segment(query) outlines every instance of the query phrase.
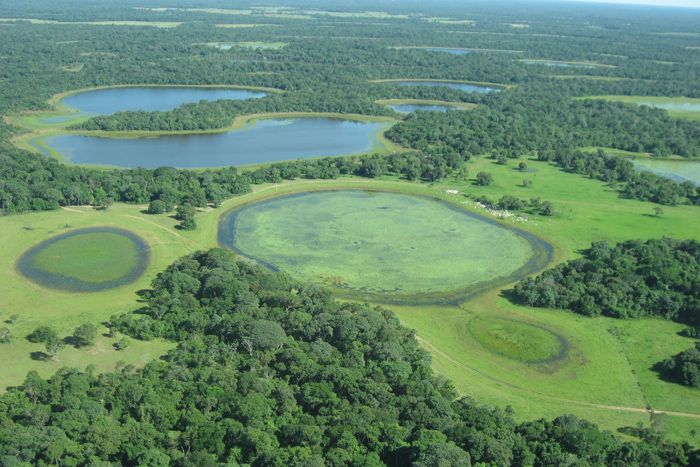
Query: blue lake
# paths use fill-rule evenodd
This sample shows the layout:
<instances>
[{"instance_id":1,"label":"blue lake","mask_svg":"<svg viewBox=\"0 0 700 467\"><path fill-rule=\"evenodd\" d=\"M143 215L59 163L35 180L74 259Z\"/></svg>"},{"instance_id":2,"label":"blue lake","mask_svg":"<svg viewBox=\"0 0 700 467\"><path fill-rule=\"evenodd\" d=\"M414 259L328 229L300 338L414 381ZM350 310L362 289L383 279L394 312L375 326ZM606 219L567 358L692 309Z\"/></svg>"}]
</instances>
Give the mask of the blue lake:
<instances>
[{"instance_id":1,"label":"blue lake","mask_svg":"<svg viewBox=\"0 0 700 467\"><path fill-rule=\"evenodd\" d=\"M76 164L154 168L165 166L184 168L199 168L254 164L323 156L338 156L367 152L381 145L377 135L388 127L388 123L362 122L324 118L265 119L247 124L242 128L219 134L184 135L121 139L67 134L48 137L39 143L36 139L30 142L34 147L48 155L42 144L54 149L68 162Z\"/></svg>"},{"instance_id":2,"label":"blue lake","mask_svg":"<svg viewBox=\"0 0 700 467\"><path fill-rule=\"evenodd\" d=\"M188 103L194 103L204 100L210 101L221 100L241 100L264 97L267 93L248 90L225 88L177 87L122 87L93 90L70 95L61 100L63 104L76 109L79 113L87 115L107 115L122 111L162 111L171 110Z\"/></svg>"},{"instance_id":3,"label":"blue lake","mask_svg":"<svg viewBox=\"0 0 700 467\"><path fill-rule=\"evenodd\" d=\"M419 104L399 104L395 105L388 105L395 111L401 113L410 113L416 111L430 111L445 112L449 110L460 110L456 108L448 106L441 105Z\"/></svg>"},{"instance_id":4,"label":"blue lake","mask_svg":"<svg viewBox=\"0 0 700 467\"><path fill-rule=\"evenodd\" d=\"M427 48L424 50L435 52L441 52L450 54L455 55L463 55L473 53L473 51L468 49L447 48L443 47L430 47L432 48Z\"/></svg>"},{"instance_id":5,"label":"blue lake","mask_svg":"<svg viewBox=\"0 0 700 467\"><path fill-rule=\"evenodd\" d=\"M642 171L649 171L657 175L668 178L680 183L686 181L690 181L699 186L700 186L700 161L696 160L678 160L662 159L641 158L637 159L631 159L636 169Z\"/></svg>"},{"instance_id":6,"label":"blue lake","mask_svg":"<svg viewBox=\"0 0 700 467\"><path fill-rule=\"evenodd\" d=\"M552 61L528 60L523 60L523 63L530 65L540 65L550 67L573 68L592 69L596 67L592 65L578 64L571 63Z\"/></svg>"},{"instance_id":7,"label":"blue lake","mask_svg":"<svg viewBox=\"0 0 700 467\"><path fill-rule=\"evenodd\" d=\"M491 92L498 91L498 89L492 87L463 83L432 81L401 80L387 83L402 86L416 86L439 87L446 87L466 92L488 93Z\"/></svg>"}]
</instances>

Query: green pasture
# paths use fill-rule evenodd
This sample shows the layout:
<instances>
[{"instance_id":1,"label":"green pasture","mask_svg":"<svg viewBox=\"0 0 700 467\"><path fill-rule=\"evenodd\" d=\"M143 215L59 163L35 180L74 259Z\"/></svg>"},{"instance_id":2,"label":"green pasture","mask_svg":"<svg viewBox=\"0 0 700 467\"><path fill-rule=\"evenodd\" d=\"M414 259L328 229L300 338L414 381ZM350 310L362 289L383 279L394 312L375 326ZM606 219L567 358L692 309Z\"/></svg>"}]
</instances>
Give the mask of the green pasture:
<instances>
[{"instance_id":1,"label":"green pasture","mask_svg":"<svg viewBox=\"0 0 700 467\"><path fill-rule=\"evenodd\" d=\"M592 99L598 99L654 107L666 110L670 116L674 117L700 121L700 98L674 97L650 96L634 96L612 95L604 96L591 96Z\"/></svg>"},{"instance_id":2,"label":"green pasture","mask_svg":"<svg viewBox=\"0 0 700 467\"><path fill-rule=\"evenodd\" d=\"M107 26L141 26L161 28L173 28L181 25L181 22L144 21L91 21L69 22L31 18L0 18L0 22L14 22L19 21L37 25L44 25L48 24L55 25L84 25Z\"/></svg>"},{"instance_id":3,"label":"green pasture","mask_svg":"<svg viewBox=\"0 0 700 467\"><path fill-rule=\"evenodd\" d=\"M587 61L565 61L559 60L537 59L521 59L517 61L519 61L528 64L540 64L545 65L550 64L566 66L577 67L604 68L617 68L613 65L603 64L595 62Z\"/></svg>"},{"instance_id":4,"label":"green pasture","mask_svg":"<svg viewBox=\"0 0 700 467\"><path fill-rule=\"evenodd\" d=\"M332 191L277 198L263 203L249 205L226 216L221 228L226 242L240 252L276 269L285 271L298 278L328 285L342 293L380 301L414 299L433 297L437 300L449 299L450 293L476 289L522 269L535 253L533 246L517 232L434 199L391 193L379 193L360 191Z\"/></svg>"}]
</instances>

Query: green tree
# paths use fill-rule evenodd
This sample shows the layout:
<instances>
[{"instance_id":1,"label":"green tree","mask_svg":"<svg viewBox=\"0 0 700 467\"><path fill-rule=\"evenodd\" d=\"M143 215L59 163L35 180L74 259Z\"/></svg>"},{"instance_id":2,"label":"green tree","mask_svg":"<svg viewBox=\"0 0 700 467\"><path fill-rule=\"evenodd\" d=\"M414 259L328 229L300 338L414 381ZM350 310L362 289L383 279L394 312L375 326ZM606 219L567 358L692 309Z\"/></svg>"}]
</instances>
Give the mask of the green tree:
<instances>
[{"instance_id":1,"label":"green tree","mask_svg":"<svg viewBox=\"0 0 700 467\"><path fill-rule=\"evenodd\" d=\"M0 327L0 343L11 343L13 338L10 329L6 327L2 327L1 329Z\"/></svg>"},{"instance_id":2,"label":"green tree","mask_svg":"<svg viewBox=\"0 0 700 467\"><path fill-rule=\"evenodd\" d=\"M49 358L55 358L60 350L65 346L64 342L61 339L52 337L45 342L45 349L47 354Z\"/></svg>"},{"instance_id":3,"label":"green tree","mask_svg":"<svg viewBox=\"0 0 700 467\"><path fill-rule=\"evenodd\" d=\"M176 217L180 222L179 227L184 230L192 230L196 229L195 212L195 208L189 205L179 205L177 211Z\"/></svg>"},{"instance_id":4,"label":"green tree","mask_svg":"<svg viewBox=\"0 0 700 467\"><path fill-rule=\"evenodd\" d=\"M33 330L27 337L27 341L34 343L44 343L49 341L58 339L58 335L54 329L48 326L40 326Z\"/></svg>"},{"instance_id":5,"label":"green tree","mask_svg":"<svg viewBox=\"0 0 700 467\"><path fill-rule=\"evenodd\" d=\"M94 345L97 334L97 328L94 324L90 323L86 323L79 326L75 329L71 338L72 343L77 347L82 347Z\"/></svg>"},{"instance_id":6,"label":"green tree","mask_svg":"<svg viewBox=\"0 0 700 467\"><path fill-rule=\"evenodd\" d=\"M482 186L486 186L490 185L493 181L492 175L490 173L483 171L480 172L476 174L476 181L477 185Z\"/></svg>"},{"instance_id":7,"label":"green tree","mask_svg":"<svg viewBox=\"0 0 700 467\"><path fill-rule=\"evenodd\" d=\"M161 214L165 213L169 211L168 206L166 202L160 199L157 199L150 202L147 211L150 214Z\"/></svg>"},{"instance_id":8,"label":"green tree","mask_svg":"<svg viewBox=\"0 0 700 467\"><path fill-rule=\"evenodd\" d=\"M122 351L129 347L131 341L127 338L123 338L114 344L114 348L118 351Z\"/></svg>"}]
</instances>

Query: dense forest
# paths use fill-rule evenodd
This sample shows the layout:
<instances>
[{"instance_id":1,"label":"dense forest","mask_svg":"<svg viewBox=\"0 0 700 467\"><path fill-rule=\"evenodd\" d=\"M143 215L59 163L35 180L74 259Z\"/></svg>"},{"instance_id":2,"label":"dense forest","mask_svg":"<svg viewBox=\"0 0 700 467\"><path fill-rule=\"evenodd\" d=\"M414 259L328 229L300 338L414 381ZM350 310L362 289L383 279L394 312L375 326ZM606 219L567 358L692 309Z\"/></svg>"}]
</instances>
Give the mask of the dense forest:
<instances>
[{"instance_id":1,"label":"dense forest","mask_svg":"<svg viewBox=\"0 0 700 467\"><path fill-rule=\"evenodd\" d=\"M684 351L658 364L656 369L660 372L662 376L690 387L700 387L700 341L692 348Z\"/></svg>"},{"instance_id":2,"label":"dense forest","mask_svg":"<svg viewBox=\"0 0 700 467\"><path fill-rule=\"evenodd\" d=\"M534 278L529 278L518 283L514 289L514 296L516 300L529 306L570 309L586 316L608 316L616 318L636 318L654 316L695 325L700 324L700 243L690 240L686 241L664 238L644 241L634 240L611 246L605 242L594 243L589 249L585 250L582 257L559 265Z\"/></svg>"},{"instance_id":3,"label":"dense forest","mask_svg":"<svg viewBox=\"0 0 700 467\"><path fill-rule=\"evenodd\" d=\"M469 398L458 398L448 382L432 375L428 354L418 346L412 332L402 327L390 311L357 304L336 302L323 290L236 260L232 252L217 249L185 256L156 277L136 318L133 314L112 317L111 326L137 338L162 337L178 341L178 348L140 370L128 366L107 374L65 369L46 380L31 372L23 384L0 396L0 459L5 465L30 464L88 465L108 462L125 465L390 465L432 466L437 465L682 465L700 462L700 453L685 444L666 442L656 436L642 436L642 442L624 441L572 416L516 424L507 411L481 406Z\"/></svg>"}]
</instances>

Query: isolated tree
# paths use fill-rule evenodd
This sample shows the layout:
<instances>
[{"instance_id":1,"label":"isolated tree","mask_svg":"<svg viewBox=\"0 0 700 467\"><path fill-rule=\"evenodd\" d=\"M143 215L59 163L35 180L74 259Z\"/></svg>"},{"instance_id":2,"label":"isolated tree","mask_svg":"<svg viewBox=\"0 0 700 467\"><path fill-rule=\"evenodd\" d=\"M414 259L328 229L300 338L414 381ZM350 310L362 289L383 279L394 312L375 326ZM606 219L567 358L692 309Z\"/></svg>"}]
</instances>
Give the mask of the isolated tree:
<instances>
[{"instance_id":1,"label":"isolated tree","mask_svg":"<svg viewBox=\"0 0 700 467\"><path fill-rule=\"evenodd\" d=\"M664 212L663 208L659 206L655 206L654 209L654 213L655 217L659 217L663 215L664 213Z\"/></svg>"},{"instance_id":2,"label":"isolated tree","mask_svg":"<svg viewBox=\"0 0 700 467\"><path fill-rule=\"evenodd\" d=\"M111 207L114 202L113 198L109 197L105 197L100 203L95 206L99 210L106 210L110 207Z\"/></svg>"},{"instance_id":3,"label":"isolated tree","mask_svg":"<svg viewBox=\"0 0 700 467\"><path fill-rule=\"evenodd\" d=\"M95 339L97 335L97 328L94 324L90 323L86 323L77 327L71 337L73 344L77 347L81 347L90 346L95 343Z\"/></svg>"},{"instance_id":4,"label":"isolated tree","mask_svg":"<svg viewBox=\"0 0 700 467\"><path fill-rule=\"evenodd\" d=\"M180 205L177 209L176 217L180 222L179 227L184 230L192 230L196 229L195 212L195 208L189 205Z\"/></svg>"},{"instance_id":5,"label":"isolated tree","mask_svg":"<svg viewBox=\"0 0 700 467\"><path fill-rule=\"evenodd\" d=\"M482 171L476 174L476 183L481 186L486 186L490 185L493 181L491 174L487 172Z\"/></svg>"},{"instance_id":6,"label":"isolated tree","mask_svg":"<svg viewBox=\"0 0 700 467\"><path fill-rule=\"evenodd\" d=\"M8 318L7 322L10 324L14 324L17 320L19 317L19 315L17 314L13 314Z\"/></svg>"},{"instance_id":7,"label":"isolated tree","mask_svg":"<svg viewBox=\"0 0 700 467\"><path fill-rule=\"evenodd\" d=\"M48 326L40 326L30 333L27 337L27 341L34 343L45 343L51 340L58 339L58 335L54 329Z\"/></svg>"},{"instance_id":8,"label":"isolated tree","mask_svg":"<svg viewBox=\"0 0 700 467\"><path fill-rule=\"evenodd\" d=\"M150 202L147 212L150 214L161 214L165 213L169 211L167 203L161 199L157 199Z\"/></svg>"},{"instance_id":9,"label":"isolated tree","mask_svg":"<svg viewBox=\"0 0 700 467\"><path fill-rule=\"evenodd\" d=\"M532 181L529 179L523 179L522 184L523 187L530 187L532 185Z\"/></svg>"},{"instance_id":10,"label":"isolated tree","mask_svg":"<svg viewBox=\"0 0 700 467\"><path fill-rule=\"evenodd\" d=\"M45 342L45 347L47 355L51 358L55 358L59 351L65 346L64 342L60 339L56 337L53 337Z\"/></svg>"},{"instance_id":11,"label":"isolated tree","mask_svg":"<svg viewBox=\"0 0 700 467\"><path fill-rule=\"evenodd\" d=\"M554 208L551 202L547 201L543 201L540 206L539 211L540 214L546 216L550 216L554 215Z\"/></svg>"},{"instance_id":12,"label":"isolated tree","mask_svg":"<svg viewBox=\"0 0 700 467\"><path fill-rule=\"evenodd\" d=\"M0 328L0 343L11 343L12 341L12 336L9 328L3 327L4 328Z\"/></svg>"},{"instance_id":13,"label":"isolated tree","mask_svg":"<svg viewBox=\"0 0 700 467\"><path fill-rule=\"evenodd\" d=\"M129 347L131 341L127 338L123 338L114 344L114 348L118 351L122 351Z\"/></svg>"},{"instance_id":14,"label":"isolated tree","mask_svg":"<svg viewBox=\"0 0 700 467\"><path fill-rule=\"evenodd\" d=\"M468 180L469 170L466 164L462 163L458 170L457 171L455 177L459 180Z\"/></svg>"},{"instance_id":15,"label":"isolated tree","mask_svg":"<svg viewBox=\"0 0 700 467\"><path fill-rule=\"evenodd\" d=\"M518 165L518 167L519 171L523 172L527 170L527 164L524 162L520 162Z\"/></svg>"}]
</instances>

